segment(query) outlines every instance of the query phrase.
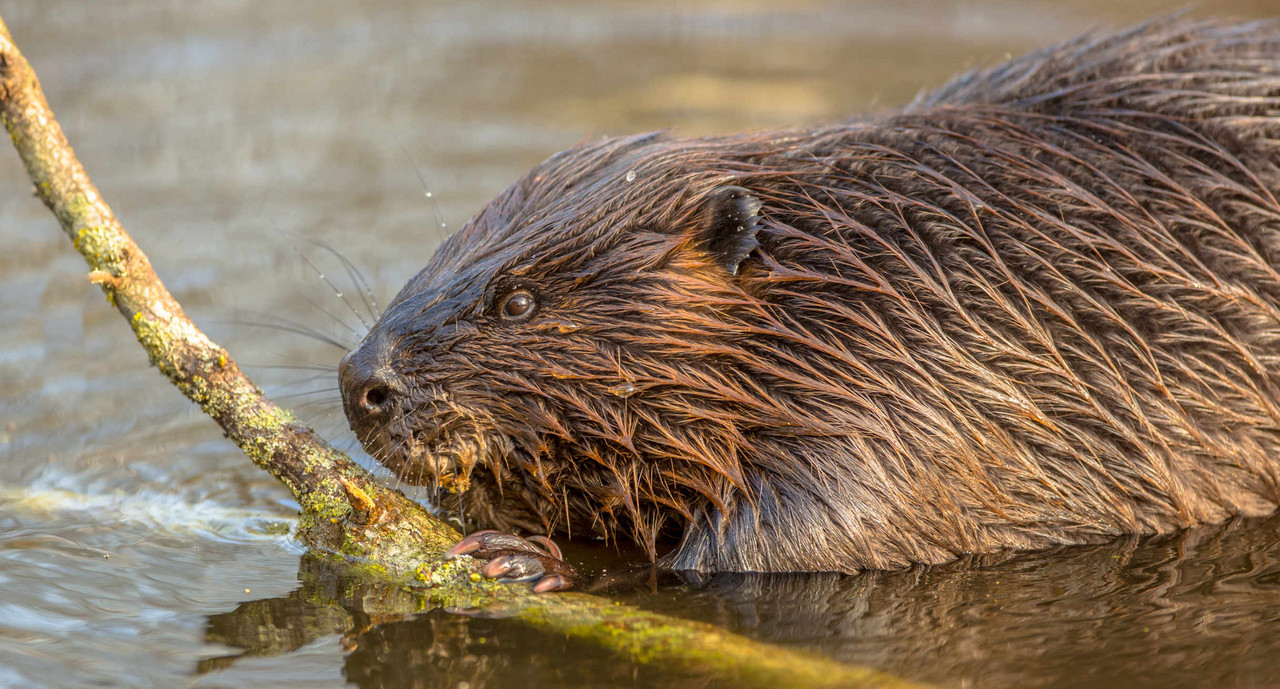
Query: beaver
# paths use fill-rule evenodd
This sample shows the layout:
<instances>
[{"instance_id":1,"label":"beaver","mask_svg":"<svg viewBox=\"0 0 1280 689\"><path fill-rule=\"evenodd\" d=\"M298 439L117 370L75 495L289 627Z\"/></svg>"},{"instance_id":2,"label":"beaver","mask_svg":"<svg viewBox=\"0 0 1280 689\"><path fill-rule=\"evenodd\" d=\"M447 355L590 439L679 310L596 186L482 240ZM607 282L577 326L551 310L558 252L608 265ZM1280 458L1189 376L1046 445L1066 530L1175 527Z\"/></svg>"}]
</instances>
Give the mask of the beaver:
<instances>
[{"instance_id":1,"label":"beaver","mask_svg":"<svg viewBox=\"0 0 1280 689\"><path fill-rule=\"evenodd\" d=\"M451 492L470 521L494 529L636 541L663 568L702 571L860 571L950 561L960 554L1093 543L1122 534L1156 534L1276 509L1280 496L1280 23L1237 24L1164 19L1108 36L1090 35L958 78L898 111L827 126L698 138L656 133L589 141L551 157L506 190L441 246L340 364L340 384L349 423L368 452L403 480ZM556 559L516 538L486 531L458 551Z\"/></svg>"}]
</instances>

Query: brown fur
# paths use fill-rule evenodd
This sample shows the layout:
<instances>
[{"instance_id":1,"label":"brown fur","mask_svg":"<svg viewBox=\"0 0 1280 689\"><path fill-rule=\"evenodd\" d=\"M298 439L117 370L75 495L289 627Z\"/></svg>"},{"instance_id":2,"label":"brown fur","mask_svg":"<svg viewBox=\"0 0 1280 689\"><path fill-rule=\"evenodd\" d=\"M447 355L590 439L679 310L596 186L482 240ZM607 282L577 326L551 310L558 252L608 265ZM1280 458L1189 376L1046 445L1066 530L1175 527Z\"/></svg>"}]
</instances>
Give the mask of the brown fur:
<instances>
[{"instance_id":1,"label":"brown fur","mask_svg":"<svg viewBox=\"0 0 1280 689\"><path fill-rule=\"evenodd\" d=\"M665 536L680 540L661 562L678 570L851 571L947 561L962 553L1095 542L1121 533L1161 533L1234 515L1270 513L1280 502L1280 111L1280 30L1275 23L1236 25L1161 22L1103 38L1085 38L959 79L897 113L828 127L694 139L654 134L594 142L551 157L495 200L438 251L343 365L344 391L376 373L394 396L383 416L351 418L370 453L410 481L460 487L465 512L489 527L633 538L656 555ZM739 266L706 241L708 197L725 184L744 188L759 201L757 247ZM494 304L516 287L535 294L539 310L525 322L503 322Z\"/></svg>"}]
</instances>

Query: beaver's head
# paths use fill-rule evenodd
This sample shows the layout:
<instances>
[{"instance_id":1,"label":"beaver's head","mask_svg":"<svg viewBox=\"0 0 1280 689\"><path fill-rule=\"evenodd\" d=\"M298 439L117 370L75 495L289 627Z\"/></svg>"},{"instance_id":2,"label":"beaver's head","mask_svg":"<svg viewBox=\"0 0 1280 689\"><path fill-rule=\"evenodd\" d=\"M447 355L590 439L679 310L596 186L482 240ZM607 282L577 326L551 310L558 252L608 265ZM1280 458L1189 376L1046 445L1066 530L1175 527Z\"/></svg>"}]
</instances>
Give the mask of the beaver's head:
<instances>
[{"instance_id":1,"label":"beaver's head","mask_svg":"<svg viewBox=\"0 0 1280 689\"><path fill-rule=\"evenodd\" d=\"M734 312L753 302L738 283L740 265L757 246L761 202L739 183L752 173L747 161L725 166L723 158L650 135L583 146L551 158L503 194L442 245L425 269L405 286L365 338L340 364L340 380L347 418L368 452L403 480L459 493L464 512L481 524L506 529L586 530L606 535L625 524L649 547L672 513L688 513L693 500L721 501L742 479L735 448L744 421L734 402L752 396L750 381L736 379L731 352L744 333ZM715 166L700 167L695 161L715 158Z\"/></svg>"}]
</instances>

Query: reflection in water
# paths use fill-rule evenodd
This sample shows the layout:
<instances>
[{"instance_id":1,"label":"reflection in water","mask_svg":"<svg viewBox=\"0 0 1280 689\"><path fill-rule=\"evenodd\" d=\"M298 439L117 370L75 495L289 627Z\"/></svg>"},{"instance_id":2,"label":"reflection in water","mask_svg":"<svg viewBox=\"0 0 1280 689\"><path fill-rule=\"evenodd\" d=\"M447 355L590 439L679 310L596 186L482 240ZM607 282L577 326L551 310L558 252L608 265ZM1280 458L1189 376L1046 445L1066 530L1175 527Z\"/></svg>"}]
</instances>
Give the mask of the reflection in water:
<instances>
[{"instance_id":1,"label":"reflection in water","mask_svg":"<svg viewBox=\"0 0 1280 689\"><path fill-rule=\"evenodd\" d=\"M436 610L409 619L377 625L354 637L344 668L346 679L359 687L426 687L454 689L465 686L471 689L556 686L572 687L669 686L675 683L691 686L718 686L699 676L662 672L602 654L598 647L551 634L529 634L528 628L515 621L471 618Z\"/></svg>"},{"instance_id":2,"label":"reflection in water","mask_svg":"<svg viewBox=\"0 0 1280 689\"><path fill-rule=\"evenodd\" d=\"M426 608L422 598L410 590L357 580L319 560L308 557L303 560L299 577L303 585L286 596L243 603L231 612L209 617L206 634L208 641L239 649L239 653L200 661L197 671L203 674L229 669L243 658L285 655L331 634L342 634L344 678L359 687L425 687L482 689L488 687L564 686L568 687L669 686L674 682L710 687L707 677L637 666L601 650L598 646L552 633L537 632L519 621L492 616L484 611L457 612Z\"/></svg>"},{"instance_id":3,"label":"reflection in water","mask_svg":"<svg viewBox=\"0 0 1280 689\"><path fill-rule=\"evenodd\" d=\"M849 662L870 665L905 677L954 687L974 682L989 686L1217 686L1245 684L1270 675L1280 654L1280 638L1273 634L1280 611L1280 517L1263 520L1240 520L1144 542L1132 538L1101 546L1065 548L1050 552L976 558L947 565L859 575L686 575L653 591L623 595L632 603L670 614L699 619L775 643L816 649ZM286 597L249 602L209 620L208 639L260 656L287 654L327 634L344 634L345 678L360 686L494 687L525 686L663 686L696 678L636 667L595 647L533 630L517 621L420 610L421 601L409 591L347 580L321 563L306 560L300 576L304 585ZM229 667L235 656L202 662L202 673Z\"/></svg>"},{"instance_id":4,"label":"reflection in water","mask_svg":"<svg viewBox=\"0 0 1280 689\"><path fill-rule=\"evenodd\" d=\"M914 678L952 685L969 681L988 686L1233 686L1271 675L1280 654L1280 639L1273 633L1280 615L1280 519L1269 518L1194 529L1172 537L1141 542L1131 538L1100 546L1066 548L1044 553L975 559L936 567L850 577L776 576L717 576L695 586L691 596L658 596L647 605L669 605L763 638L819 648L845 660L864 663Z\"/></svg>"}]
</instances>

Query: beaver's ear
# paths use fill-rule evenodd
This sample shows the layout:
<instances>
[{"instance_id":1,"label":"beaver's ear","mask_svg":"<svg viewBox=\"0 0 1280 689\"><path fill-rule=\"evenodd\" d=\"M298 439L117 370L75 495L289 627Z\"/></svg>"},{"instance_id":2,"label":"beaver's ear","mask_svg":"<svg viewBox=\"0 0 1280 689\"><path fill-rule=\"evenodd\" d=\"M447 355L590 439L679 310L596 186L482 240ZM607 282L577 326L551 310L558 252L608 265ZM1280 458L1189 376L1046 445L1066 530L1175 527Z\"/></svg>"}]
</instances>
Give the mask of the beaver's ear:
<instances>
[{"instance_id":1,"label":"beaver's ear","mask_svg":"<svg viewBox=\"0 0 1280 689\"><path fill-rule=\"evenodd\" d=\"M759 210L763 204L744 188L735 186L722 186L714 189L704 200L701 214L698 240L700 247L718 264L732 275L736 275L740 265L759 244L756 236L760 228Z\"/></svg>"}]
</instances>

